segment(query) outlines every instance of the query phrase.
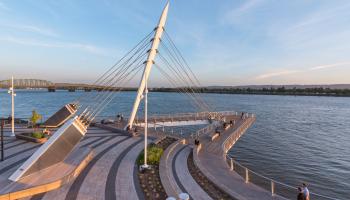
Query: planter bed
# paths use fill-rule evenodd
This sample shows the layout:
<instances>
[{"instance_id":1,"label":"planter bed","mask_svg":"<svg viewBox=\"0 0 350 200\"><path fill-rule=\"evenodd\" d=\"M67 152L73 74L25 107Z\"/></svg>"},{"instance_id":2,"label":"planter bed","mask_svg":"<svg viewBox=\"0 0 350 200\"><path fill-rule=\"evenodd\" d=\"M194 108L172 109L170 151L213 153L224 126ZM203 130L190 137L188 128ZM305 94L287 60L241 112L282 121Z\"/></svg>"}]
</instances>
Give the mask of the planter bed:
<instances>
[{"instance_id":1,"label":"planter bed","mask_svg":"<svg viewBox=\"0 0 350 200\"><path fill-rule=\"evenodd\" d=\"M167 195L164 189L160 179L159 170L159 164L157 165L152 165L150 169L143 172L139 172L138 175L140 185L144 194L145 199L148 200L163 200L167 198ZM166 137L158 143L157 142L156 146L163 149L164 150L171 144L177 140L173 138Z\"/></svg>"},{"instance_id":2,"label":"planter bed","mask_svg":"<svg viewBox=\"0 0 350 200\"><path fill-rule=\"evenodd\" d=\"M16 134L16 138L19 139L25 140L30 142L39 143L41 144L46 142L49 139L46 137L38 139L40 138L36 138L31 136L32 133L19 133L21 134Z\"/></svg>"},{"instance_id":3,"label":"planter bed","mask_svg":"<svg viewBox=\"0 0 350 200\"><path fill-rule=\"evenodd\" d=\"M223 191L212 182L195 166L193 158L193 154L191 153L188 158L187 163L189 171L193 178L202 188L208 195L214 199L227 200L236 200L233 198L225 192Z\"/></svg>"}]
</instances>

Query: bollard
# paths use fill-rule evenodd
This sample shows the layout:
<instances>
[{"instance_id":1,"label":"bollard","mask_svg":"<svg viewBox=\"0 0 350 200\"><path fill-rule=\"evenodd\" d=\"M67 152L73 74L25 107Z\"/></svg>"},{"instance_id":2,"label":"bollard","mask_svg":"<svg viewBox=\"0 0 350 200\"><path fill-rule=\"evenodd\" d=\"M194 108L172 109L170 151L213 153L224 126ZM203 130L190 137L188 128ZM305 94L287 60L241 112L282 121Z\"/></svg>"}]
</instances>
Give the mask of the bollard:
<instances>
[{"instance_id":1,"label":"bollard","mask_svg":"<svg viewBox=\"0 0 350 200\"><path fill-rule=\"evenodd\" d=\"M275 193L275 184L271 179L271 193L273 197Z\"/></svg>"},{"instance_id":2,"label":"bollard","mask_svg":"<svg viewBox=\"0 0 350 200\"><path fill-rule=\"evenodd\" d=\"M249 173L247 168L245 168L245 183L248 183L249 181Z\"/></svg>"}]
</instances>

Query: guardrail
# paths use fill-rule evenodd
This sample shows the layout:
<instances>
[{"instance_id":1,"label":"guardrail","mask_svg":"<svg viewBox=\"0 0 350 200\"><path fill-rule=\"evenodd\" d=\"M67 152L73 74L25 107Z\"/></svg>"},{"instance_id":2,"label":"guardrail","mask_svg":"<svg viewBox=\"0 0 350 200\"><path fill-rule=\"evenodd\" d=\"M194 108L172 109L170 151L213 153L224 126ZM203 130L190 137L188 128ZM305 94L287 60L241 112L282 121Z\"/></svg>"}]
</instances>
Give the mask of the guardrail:
<instances>
[{"instance_id":1,"label":"guardrail","mask_svg":"<svg viewBox=\"0 0 350 200\"><path fill-rule=\"evenodd\" d=\"M291 199L295 199L298 193L297 188L297 187L292 186L275 180L262 175L256 172L249 169L233 159L229 154L226 154L226 159L227 163L230 167L231 171L235 171L238 174L244 179L246 183L252 183L268 191L270 191L272 196L277 195L286 198ZM339 200L339 199L319 194L310 192L310 199L327 200Z\"/></svg>"},{"instance_id":2,"label":"guardrail","mask_svg":"<svg viewBox=\"0 0 350 200\"><path fill-rule=\"evenodd\" d=\"M251 125L255 120L255 115L253 114L245 113L242 117L244 121L242 123L223 143L222 145L222 149L224 153L228 153L227 152L237 141L246 131Z\"/></svg>"},{"instance_id":3,"label":"guardrail","mask_svg":"<svg viewBox=\"0 0 350 200\"><path fill-rule=\"evenodd\" d=\"M193 139L201 137L203 135L205 135L216 129L217 126L218 128L218 123L212 122L214 123L212 123L205 127L201 129L200 129L194 133L191 134L191 138Z\"/></svg>"}]
</instances>

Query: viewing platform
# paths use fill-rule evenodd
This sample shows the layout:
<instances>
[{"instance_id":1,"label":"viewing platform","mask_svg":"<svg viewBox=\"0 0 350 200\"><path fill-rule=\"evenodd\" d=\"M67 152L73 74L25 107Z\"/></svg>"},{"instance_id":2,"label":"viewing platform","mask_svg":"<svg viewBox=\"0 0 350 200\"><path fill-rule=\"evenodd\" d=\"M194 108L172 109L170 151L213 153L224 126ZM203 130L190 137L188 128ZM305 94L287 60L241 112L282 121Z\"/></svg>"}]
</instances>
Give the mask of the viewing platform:
<instances>
[{"instance_id":1,"label":"viewing platform","mask_svg":"<svg viewBox=\"0 0 350 200\"><path fill-rule=\"evenodd\" d=\"M175 138L175 142L166 148L161 158L159 166L159 173L161 184L168 196L176 197L181 193L186 193L192 199L236 199L251 200L256 199L267 200L272 199L281 200L286 199L279 195L288 192L292 195L296 192L295 188L262 176L242 166L231 158L227 153L239 139L255 121L255 116L252 114L236 112L216 112L216 119L208 119L204 113L198 113L178 114L173 117L155 116L150 117L156 121L155 126L149 128L149 142L157 143L168 137ZM138 171L136 160L144 147L143 140L143 134L144 130L141 123L137 124L139 128L139 134L133 136L119 127L126 119L113 122L105 118L106 124L102 124L95 122L95 126L89 128L87 133L72 154L63 162L40 172L24 178L19 182L11 182L7 178L42 145L7 136L4 137L5 160L0 163L0 199L30 199L34 200L43 199L60 199L64 200L77 199L147 199L137 177ZM198 124L198 120L204 127L190 134L169 133L169 128L163 129L164 125L158 127L158 121L168 125L189 124ZM25 132L31 130L23 126L17 128L17 132ZM312 194L321 199L329 199L317 194ZM5 130L5 135L9 135L8 126ZM265 186L257 184L265 181Z\"/></svg>"}]
</instances>

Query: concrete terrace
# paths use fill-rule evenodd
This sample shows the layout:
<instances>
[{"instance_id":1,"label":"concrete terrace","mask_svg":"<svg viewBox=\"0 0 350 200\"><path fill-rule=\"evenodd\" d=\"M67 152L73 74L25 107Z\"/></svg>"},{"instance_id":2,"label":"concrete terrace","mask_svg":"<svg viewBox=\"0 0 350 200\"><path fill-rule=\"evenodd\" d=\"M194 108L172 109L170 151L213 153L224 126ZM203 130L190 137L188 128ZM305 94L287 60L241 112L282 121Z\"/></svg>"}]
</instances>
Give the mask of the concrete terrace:
<instances>
[{"instance_id":1,"label":"concrete terrace","mask_svg":"<svg viewBox=\"0 0 350 200\"><path fill-rule=\"evenodd\" d=\"M95 155L85 168L84 168L76 179L56 190L32 196L24 199L128 199L125 197L134 197L142 200L141 194L134 184L134 169L134 164L137 157L143 148L142 139L97 128L90 128L86 136L79 144L79 148L90 146ZM0 177L3 182L41 145L29 142L25 142L11 137L6 137L5 141L5 152L6 156L4 161L0 163Z\"/></svg>"},{"instance_id":2,"label":"concrete terrace","mask_svg":"<svg viewBox=\"0 0 350 200\"><path fill-rule=\"evenodd\" d=\"M226 121L234 121L234 125L226 129L220 129L221 134L213 140L214 130L208 132L200 135L199 139L201 144L200 149L193 144L193 140L189 138L184 139L180 139L170 145L164 152L161 158L159 169L161 182L168 196L172 196L176 197L180 193L188 193L191 199L213 199L194 179L191 174L188 167L187 162L189 155L193 152L194 162L198 169L212 182L223 191L224 191L234 199L283 199L277 196L272 196L270 192L262 189L250 183L246 183L244 179L235 172L230 170L229 166L226 162L225 156L226 148L230 148L254 121L255 117L250 117L243 119L236 115L231 115L226 117ZM142 135L138 137L133 137L113 127L112 125L89 128L87 134L79 144L79 148L83 148L90 147L94 154L92 158L76 177L57 189L27 197L22 199L40 200L43 199L47 200L54 199L62 200L87 199L145 199L143 192L139 184L135 162L139 154L143 149L143 144ZM8 177L41 145L9 137L5 137L4 141L5 145L5 161L0 163L0 183L6 183ZM182 119L189 121L192 119ZM154 137L152 141L158 138ZM161 135L157 132L157 136ZM235 138L231 138L234 134Z\"/></svg>"}]
</instances>

